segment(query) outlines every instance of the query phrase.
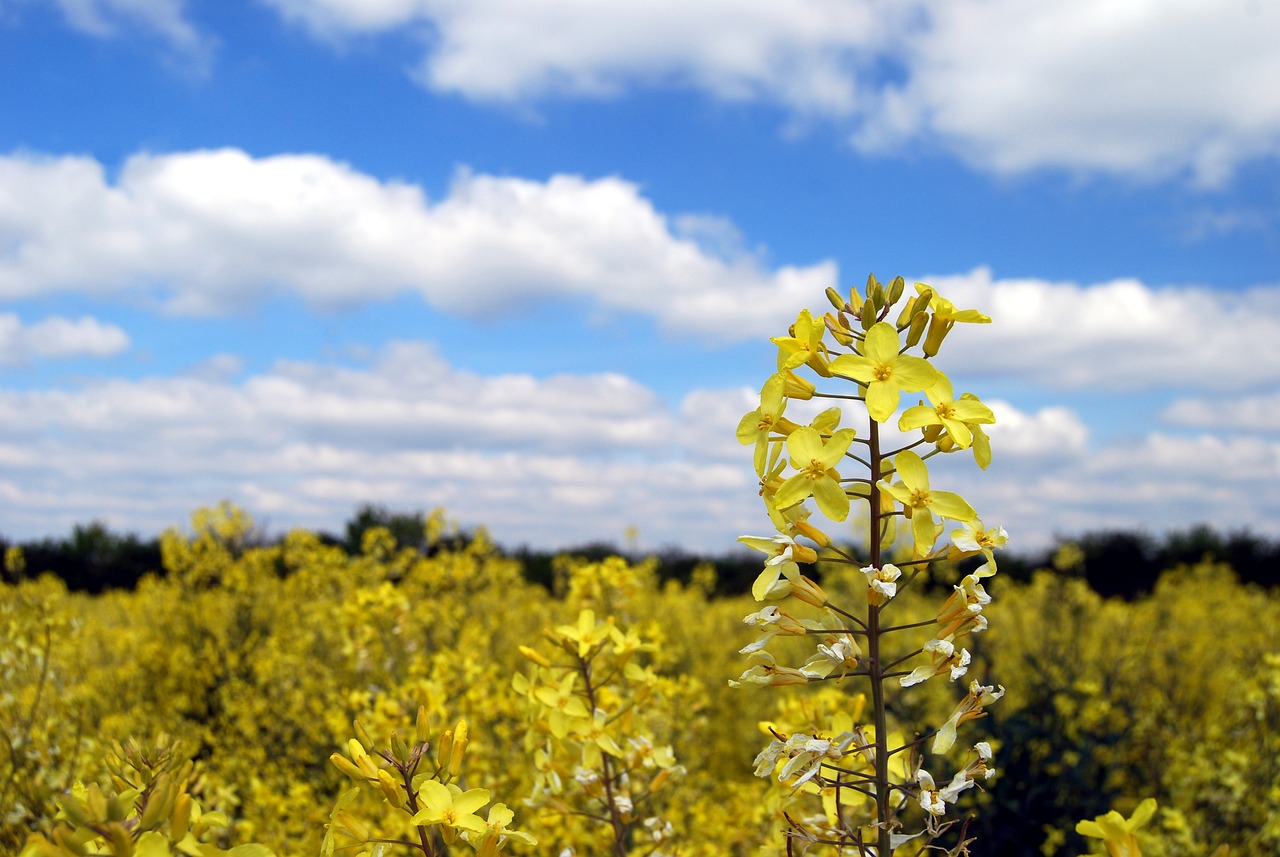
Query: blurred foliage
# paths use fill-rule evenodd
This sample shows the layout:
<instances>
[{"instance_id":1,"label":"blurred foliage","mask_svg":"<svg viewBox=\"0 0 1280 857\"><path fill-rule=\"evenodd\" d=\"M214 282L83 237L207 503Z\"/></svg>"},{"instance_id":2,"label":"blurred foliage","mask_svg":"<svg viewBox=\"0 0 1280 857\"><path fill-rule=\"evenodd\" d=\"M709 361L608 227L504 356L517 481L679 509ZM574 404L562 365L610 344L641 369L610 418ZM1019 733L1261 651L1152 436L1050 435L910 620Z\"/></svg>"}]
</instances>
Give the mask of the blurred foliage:
<instances>
[{"instance_id":1,"label":"blurred foliage","mask_svg":"<svg viewBox=\"0 0 1280 857\"><path fill-rule=\"evenodd\" d=\"M114 741L170 735L188 750L192 765L183 789L220 828L209 833L218 849L259 841L282 854L316 854L347 779L328 760L347 746L355 718L373 735L413 735L420 706L434 725L468 721L470 740L458 787L489 789L514 809L520 827L545 845L512 844L505 853L558 853L586 829L539 795L536 749L547 747L541 719L512 680L535 675L520 646L549 653L545 631L578 624L582 611L644 642L633 657L660 690L646 714L612 726L619 748L643 736L684 766L634 817L633 854L677 842L681 857L774 854L778 821L792 795L751 775L763 721L799 723L800 713L775 709L776 697L726 686L742 667L737 650L754 636L740 619L754 607L748 596L728 595L716 565L695 563L684 579L664 575L659 559L560 557L545 568L546 586L531 583L521 562L500 552L483 531L463 535L440 514L421 517L421 540L374 523L359 530L356 547L300 530L267 544L244 512L224 506L197 512L188 532L166 532L157 545L162 566L129 589L75 592L24 551L5 551L8 582L0 587L0 853L17 853L34 832L52 841L69 797L111 788ZM1225 842L1240 857L1280 854L1280 594L1243 582L1227 564L1196 558L1153 579L1149 594L1129 600L1105 598L1088 585L1096 559L1084 544L1058 553L1058 567L1018 581L1004 571L993 580L992 630L977 641L973 675L998 674L1011 690L987 723L1003 785L974 798L985 805L973 829L980 854L1080 854L1092 846L1075 831L1076 822L1116 809L1128 816L1143 798L1155 797L1161 808L1140 834L1147 857L1205 856ZM825 687L788 704L830 713L857 699ZM940 723L950 704L923 692L903 721ZM960 569L939 569L935 586L954 584ZM578 841L577 854L597 853L590 837ZM824 580L834 591L851 584L831 573ZM927 611L925 590L905 594ZM570 777L576 763L556 757Z\"/></svg>"}]
</instances>

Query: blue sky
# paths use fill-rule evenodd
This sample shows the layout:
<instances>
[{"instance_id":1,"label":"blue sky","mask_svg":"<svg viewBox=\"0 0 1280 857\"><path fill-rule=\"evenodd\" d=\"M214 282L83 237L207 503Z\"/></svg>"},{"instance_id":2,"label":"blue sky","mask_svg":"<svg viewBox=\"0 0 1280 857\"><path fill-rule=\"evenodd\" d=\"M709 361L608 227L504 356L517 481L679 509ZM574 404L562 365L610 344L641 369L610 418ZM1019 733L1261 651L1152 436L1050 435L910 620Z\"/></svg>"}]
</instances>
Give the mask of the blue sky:
<instances>
[{"instance_id":1,"label":"blue sky","mask_svg":"<svg viewBox=\"0 0 1280 857\"><path fill-rule=\"evenodd\" d=\"M194 507L230 498L274 531L297 525L335 530L363 501L416 510L443 505L465 525L487 524L500 542L555 546L640 532L640 545L725 550L739 532L767 531L749 460L732 431L774 363L771 344L803 306L824 310L823 288L901 274L991 314L995 324L953 333L942 368L997 409L992 470L948 468L947 479L1026 547L1105 525L1162 530L1199 523L1280 534L1280 448L1280 87L1280 11L1266 3L787 0L655 0L651 3L491 0L0 0L0 496L0 534L19 539L59 533L90 518L147 535L182 522Z\"/></svg>"}]
</instances>

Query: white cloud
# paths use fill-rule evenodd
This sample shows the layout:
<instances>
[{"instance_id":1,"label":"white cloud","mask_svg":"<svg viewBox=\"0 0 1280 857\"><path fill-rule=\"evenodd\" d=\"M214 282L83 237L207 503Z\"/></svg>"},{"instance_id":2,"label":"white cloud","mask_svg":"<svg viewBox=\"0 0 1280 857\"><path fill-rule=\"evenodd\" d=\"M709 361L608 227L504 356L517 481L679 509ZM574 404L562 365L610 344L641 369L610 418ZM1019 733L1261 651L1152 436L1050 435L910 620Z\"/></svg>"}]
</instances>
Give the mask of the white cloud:
<instances>
[{"instance_id":1,"label":"white cloud","mask_svg":"<svg viewBox=\"0 0 1280 857\"><path fill-rule=\"evenodd\" d=\"M740 533L768 531L747 449L738 444L732 429L757 395L748 389L693 390L673 409L642 385L620 375L484 376L458 371L424 343L393 343L362 369L293 361L237 380L209 375L90 382L80 389L0 390L0 510L9 538L44 535L98 517L115 527L150 532L184 521L192 509L227 498L246 506L275 530L298 525L335 531L362 501L413 509L443 505L467 525L485 524L506 544L562 545L621 538L626 527L636 524L647 547L673 543L708 551L729 550ZM990 524L1008 527L1019 550L1047 546L1055 533L1119 527L1176 528L1206 521L1226 530L1246 526L1275 534L1280 512L1280 441L1211 435L1093 438L1075 412L1055 405L1031 411L994 400L999 423L990 428L995 460L984 474L964 452L931 460L935 488L961 492ZM238 368L225 354L212 361L230 371Z\"/></svg>"},{"instance_id":2,"label":"white cloud","mask_svg":"<svg viewBox=\"0 0 1280 857\"><path fill-rule=\"evenodd\" d=\"M286 155L257 159L235 149L132 157L113 183L91 158L0 157L0 270L0 298L19 299L62 291L156 299L177 313L228 312L254 302L270 289L292 292L314 304L355 305L415 292L437 309L471 317L510 316L551 299L582 299L593 312L634 312L654 317L668 330L723 342L780 334L799 305L825 311L821 291L839 280L834 262L768 268L726 219L705 215L665 215L626 180L558 175L544 182L461 173L445 198L432 203L418 186L377 179L318 155ZM958 325L945 346L946 361L975 373L1018 378L1047 388L1117 391L1202 385L1225 391L1245 391L1275 381L1280 360L1280 290L1268 286L1232 293L1198 286L1158 287L1128 279L1093 284L997 278L985 267L967 273L924 278L960 306L981 308L996 320L992 326Z\"/></svg>"},{"instance_id":3,"label":"white cloud","mask_svg":"<svg viewBox=\"0 0 1280 857\"><path fill-rule=\"evenodd\" d=\"M1266 394L1233 398L1181 398L1169 405L1162 413L1162 418L1170 424L1226 430L1230 431L1276 433L1280 432L1280 392L1271 392Z\"/></svg>"},{"instance_id":4,"label":"white cloud","mask_svg":"<svg viewBox=\"0 0 1280 857\"><path fill-rule=\"evenodd\" d=\"M140 29L161 38L194 70L204 73L212 59L214 44L212 39L200 33L185 17L185 0L51 0L59 7L70 26L79 31L98 38L113 38L128 30Z\"/></svg>"},{"instance_id":5,"label":"white cloud","mask_svg":"<svg viewBox=\"0 0 1280 857\"><path fill-rule=\"evenodd\" d=\"M655 545L674 542L721 550L751 518L755 496L748 455L707 457L681 453L682 420L648 389L620 375L480 376L455 370L423 343L395 343L383 348L371 366L355 369L315 363L281 362L272 371L235 381L188 376L95 382L81 389L0 390L0 504L7 527L43 533L62 517L81 520L105 516L116 526L153 530L183 520L193 508L227 497L270 515L275 524L336 528L363 500L417 509L442 504L466 522L488 524L509 543L565 544L620 536L627 525L637 524Z\"/></svg>"},{"instance_id":6,"label":"white cloud","mask_svg":"<svg viewBox=\"0 0 1280 857\"><path fill-rule=\"evenodd\" d=\"M658 0L641 5L617 0L542 0L264 0L326 39L400 29L420 32L429 49L415 75L426 87L478 99L517 102L551 96L610 96L635 87L675 85L701 90L718 99L779 103L801 115L824 115L856 129L852 140L863 150L885 152L921 141L953 150L980 167L1007 174L1046 166L1150 177L1190 171L1203 184L1221 183L1244 160L1276 153L1280 134L1280 90L1258 83L1280 77L1280 10L1263 2L1065 0L1027 4L1018 0L924 0L827 3L816 0Z\"/></svg>"},{"instance_id":7,"label":"white cloud","mask_svg":"<svg viewBox=\"0 0 1280 857\"><path fill-rule=\"evenodd\" d=\"M671 329L731 339L746 331L766 331L792 306L836 281L834 263L766 270L752 254L726 259L675 233L673 225L629 181L560 175L543 182L460 173L446 198L432 204L419 187L395 181L383 182L317 155L284 155L260 159L231 149L131 157L113 184L96 161L82 157L40 158L20 155L0 158L0 243L13 249L0 258L0 297L18 298L58 291L151 293L178 312L221 312L258 298L266 287L295 292L313 303L352 304L414 290L437 308L473 316L515 312L536 300L583 297L605 310L647 312ZM733 318L739 327L730 331L721 318Z\"/></svg>"},{"instance_id":8,"label":"white cloud","mask_svg":"<svg viewBox=\"0 0 1280 857\"><path fill-rule=\"evenodd\" d=\"M996 279L983 267L967 274L926 277L926 281L962 308L976 307L993 318L992 325L956 325L942 348L948 364L964 366L967 372L1013 375L1047 388L1126 391L1206 385L1219 390L1239 390L1276 381L1280 371L1280 299L1275 287L1261 287L1234 293L1195 287L1153 287L1130 278L1089 285L1033 279Z\"/></svg>"},{"instance_id":9,"label":"white cloud","mask_svg":"<svg viewBox=\"0 0 1280 857\"><path fill-rule=\"evenodd\" d=\"M130 342L128 335L119 327L85 316L75 319L53 316L31 324L25 324L15 313L0 313L0 364L24 364L38 358L62 358L80 356L106 357L128 349Z\"/></svg>"},{"instance_id":10,"label":"white cloud","mask_svg":"<svg viewBox=\"0 0 1280 857\"><path fill-rule=\"evenodd\" d=\"M985 167L1001 172L1017 172L1046 165L1145 176L1162 176L1189 168L1202 183L1222 182L1242 160L1276 153L1280 134L1280 92L1257 83L1280 76L1280 55L1273 49L1280 37L1280 10L1263 3L1182 1L1114 3L1109 0L1063 0L1030 4L1011 0L936 0L927 4L931 21L905 38L910 71L904 84L886 89L857 140L864 148L884 150L919 136L933 137Z\"/></svg>"}]
</instances>

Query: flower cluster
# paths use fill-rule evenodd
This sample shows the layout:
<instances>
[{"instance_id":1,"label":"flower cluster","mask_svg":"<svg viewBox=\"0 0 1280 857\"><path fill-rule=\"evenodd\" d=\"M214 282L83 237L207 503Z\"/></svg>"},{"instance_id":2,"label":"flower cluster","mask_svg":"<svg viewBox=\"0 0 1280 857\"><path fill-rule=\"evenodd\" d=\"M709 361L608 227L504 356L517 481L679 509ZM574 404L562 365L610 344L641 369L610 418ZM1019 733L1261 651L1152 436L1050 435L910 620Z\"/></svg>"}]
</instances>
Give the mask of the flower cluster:
<instances>
[{"instance_id":1,"label":"flower cluster","mask_svg":"<svg viewBox=\"0 0 1280 857\"><path fill-rule=\"evenodd\" d=\"M378 749L366 730L355 721L356 737L349 740L346 756L337 752L331 756L332 765L359 785L343 793L334 805L321 847L322 857L330 857L338 850L354 849L357 854L383 854L387 845L402 845L429 857L446 854L459 839L474 849L480 857L495 857L510 841L534 846L535 837L510 827L515 814L502 802L490 805L484 818L476 813L490 803L490 791L483 788L462 789L455 781L460 777L469 738L466 721L459 721L453 728L442 731L433 741L425 707L419 708L412 745L394 731L387 748ZM363 793L377 800L377 808L371 813L358 813L354 805Z\"/></svg>"},{"instance_id":2,"label":"flower cluster","mask_svg":"<svg viewBox=\"0 0 1280 857\"><path fill-rule=\"evenodd\" d=\"M776 337L777 371L762 386L759 407L742 417L736 436L751 446L762 499L777 534L767 537L744 536L741 541L768 557L752 589L756 601L773 602L745 618L761 635L741 650L754 662L732 685L779 686L852 678L869 683L869 719L836 734L801 731L778 733L756 759L756 772L798 786L813 785L837 807L810 825L788 814L788 838L885 856L903 842L923 836L930 842L950 826L946 812L965 790L994 773L990 743L976 742L971 760L941 789L921 763L925 738L933 736L930 753L939 757L952 749L961 728L1004 695L1004 688L973 681L949 718L924 735L891 746L907 724L890 724L888 696L939 677L956 683L973 664L967 639L988 627L982 610L992 601L981 582L997 572L993 551L1008 540L1003 528L986 528L971 505L959 494L934 487L927 461L937 456L969 449L984 470L992 456L984 426L995 422L993 412L972 393L955 394L953 384L932 362L956 322L985 323L991 319L975 310L960 310L929 286L917 283L910 298L900 277L886 287L871 276L864 293L827 291L834 311L819 317L802 310L786 336ZM885 612L906 586L940 560L960 560L981 554L984 564L962 577L932 620L891 626ZM856 567L866 580L865 597L859 605L836 603L802 567L820 563ZM867 515L862 547L841 546L814 517L815 511L830 522L846 522L856 502ZM862 425L842 426L848 414L838 406L819 411L806 422L786 410L791 403L825 400L857 402ZM806 660L789 664L767 647L784 637L812 640ZM893 651L891 634L934 626L932 639ZM890 556L900 520L909 539L901 558ZM854 385L844 393L817 388L827 378ZM922 810L920 831L907 834L912 804ZM905 395L925 394L896 416Z\"/></svg>"},{"instance_id":3,"label":"flower cluster","mask_svg":"<svg viewBox=\"0 0 1280 857\"><path fill-rule=\"evenodd\" d=\"M625 855L637 835L650 843L645 853L662 855L674 844L674 829L660 811L659 795L685 774L670 745L663 743L656 732L667 716L663 702L668 683L640 658L655 646L633 629L624 629L612 615L600 621L592 608L582 608L576 622L547 629L546 636L554 650L551 655L525 645L519 649L533 666L530 674L516 674L512 687L525 699L531 723L525 734L526 748L537 770L530 804L570 816L579 815L598 821L610 854Z\"/></svg>"}]
</instances>

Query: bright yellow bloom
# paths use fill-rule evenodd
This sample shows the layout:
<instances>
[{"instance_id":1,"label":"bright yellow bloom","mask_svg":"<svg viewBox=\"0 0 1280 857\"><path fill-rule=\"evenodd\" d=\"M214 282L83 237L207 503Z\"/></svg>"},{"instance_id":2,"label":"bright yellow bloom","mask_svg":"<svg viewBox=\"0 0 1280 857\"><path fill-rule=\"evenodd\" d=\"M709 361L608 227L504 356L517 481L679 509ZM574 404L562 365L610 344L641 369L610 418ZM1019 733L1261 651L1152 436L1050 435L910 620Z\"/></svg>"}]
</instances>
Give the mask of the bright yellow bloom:
<instances>
[{"instance_id":1,"label":"bright yellow bloom","mask_svg":"<svg viewBox=\"0 0 1280 857\"><path fill-rule=\"evenodd\" d=\"M838 430L825 442L818 430L811 427L796 429L786 440L791 466L799 472L788 478L777 490L775 499L779 507L789 507L813 496L823 514L834 521L844 521L848 516L850 501L839 481L839 474L833 469L847 451L856 433L851 429Z\"/></svg>"},{"instance_id":2,"label":"bright yellow bloom","mask_svg":"<svg viewBox=\"0 0 1280 857\"><path fill-rule=\"evenodd\" d=\"M1129 819L1125 819L1120 813L1114 810L1104 815L1097 816L1093 821L1079 821L1075 831L1084 836L1103 839L1111 857L1140 857L1141 853L1134 831L1149 822L1157 810L1157 802L1152 798L1147 798L1141 802Z\"/></svg>"},{"instance_id":3,"label":"bright yellow bloom","mask_svg":"<svg viewBox=\"0 0 1280 857\"><path fill-rule=\"evenodd\" d=\"M537 841L534 837L527 833L510 829L508 826L514 818L514 813L504 803L498 803L490 807L483 840L478 850L478 857L494 857L505 845L510 840L516 840L528 845L536 845ZM468 839L475 839L471 835Z\"/></svg>"},{"instance_id":4,"label":"bright yellow bloom","mask_svg":"<svg viewBox=\"0 0 1280 857\"><path fill-rule=\"evenodd\" d=\"M443 784L434 780L427 780L421 783L418 796L423 806L410 820L415 825L438 825L446 842L452 843L460 829L480 834L486 832L486 822L473 813L489 802L490 794L487 789L472 789L464 792L456 786Z\"/></svg>"},{"instance_id":5,"label":"bright yellow bloom","mask_svg":"<svg viewBox=\"0 0 1280 857\"><path fill-rule=\"evenodd\" d=\"M827 377L831 375L826 357L826 349L822 341L826 329L824 323L815 320L807 309L801 311L788 336L770 338L779 348L777 365L779 371L789 370L807 364L822 376Z\"/></svg>"},{"instance_id":6,"label":"bright yellow bloom","mask_svg":"<svg viewBox=\"0 0 1280 857\"><path fill-rule=\"evenodd\" d=\"M975 519L977 514L964 499L955 493L930 490L927 468L919 455L907 449L894 457L894 464L901 481L891 485L883 479L878 484L879 489L902 504L906 515L911 519L916 556L928 555L937 536L933 515L963 522Z\"/></svg>"},{"instance_id":7,"label":"bright yellow bloom","mask_svg":"<svg viewBox=\"0 0 1280 857\"><path fill-rule=\"evenodd\" d=\"M624 753L608 730L609 722L605 710L596 708L590 720L584 719L576 723L572 732L583 739L582 756L582 766L595 770L601 766L602 751L612 756L620 756Z\"/></svg>"},{"instance_id":8,"label":"bright yellow bloom","mask_svg":"<svg viewBox=\"0 0 1280 857\"><path fill-rule=\"evenodd\" d=\"M575 672L567 672L557 687L543 686L536 689L533 694L537 700L549 709L548 716L548 726L555 737L562 738L567 734L571 726L581 719L589 717L589 712L581 697L576 694L575 687L577 676Z\"/></svg>"},{"instance_id":9,"label":"bright yellow bloom","mask_svg":"<svg viewBox=\"0 0 1280 857\"><path fill-rule=\"evenodd\" d=\"M860 354L838 356L830 365L831 373L853 378L866 386L866 405L871 418L877 422L886 422L897 409L901 392L922 391L934 384L939 373L923 358L900 354L901 347L897 329L889 322L878 322L867 332Z\"/></svg>"},{"instance_id":10,"label":"bright yellow bloom","mask_svg":"<svg viewBox=\"0 0 1280 857\"><path fill-rule=\"evenodd\" d=\"M994 549L1006 547L1008 539L1007 532L1001 527L985 529L980 518L976 518L963 524L961 529L952 533L953 546L948 552L947 559L954 560L981 553L993 572L996 567L993 553Z\"/></svg>"},{"instance_id":11,"label":"bright yellow bloom","mask_svg":"<svg viewBox=\"0 0 1280 857\"><path fill-rule=\"evenodd\" d=\"M927 290L931 295L929 305L935 316L946 322L953 324L957 322L966 323L990 323L992 318L974 309L958 310L952 302L942 297L932 290L932 288L922 283L916 283L915 286L918 293L922 294Z\"/></svg>"},{"instance_id":12,"label":"bright yellow bloom","mask_svg":"<svg viewBox=\"0 0 1280 857\"><path fill-rule=\"evenodd\" d=\"M938 373L938 380L925 391L933 406L918 405L907 409L901 416L898 427L901 432L932 425L944 427L956 446L961 449L969 448L973 441L972 425L977 424L991 424L996 421L993 413L975 397L954 399L952 384L943 374Z\"/></svg>"},{"instance_id":13,"label":"bright yellow bloom","mask_svg":"<svg viewBox=\"0 0 1280 857\"><path fill-rule=\"evenodd\" d=\"M786 375L779 373L772 376L765 382L760 395L760 406L742 417L736 432L739 442L744 445L755 444L754 463L757 474L763 475L771 432L780 431L786 433L794 429L797 425L782 417L786 404L785 392L787 385Z\"/></svg>"},{"instance_id":14,"label":"bright yellow bloom","mask_svg":"<svg viewBox=\"0 0 1280 857\"><path fill-rule=\"evenodd\" d=\"M580 612L576 625L564 625L557 627L556 632L566 644L576 643L577 656L582 659L586 659L593 650L609 638L612 626L607 623L596 623L594 611L590 609L585 609Z\"/></svg>"}]
</instances>

